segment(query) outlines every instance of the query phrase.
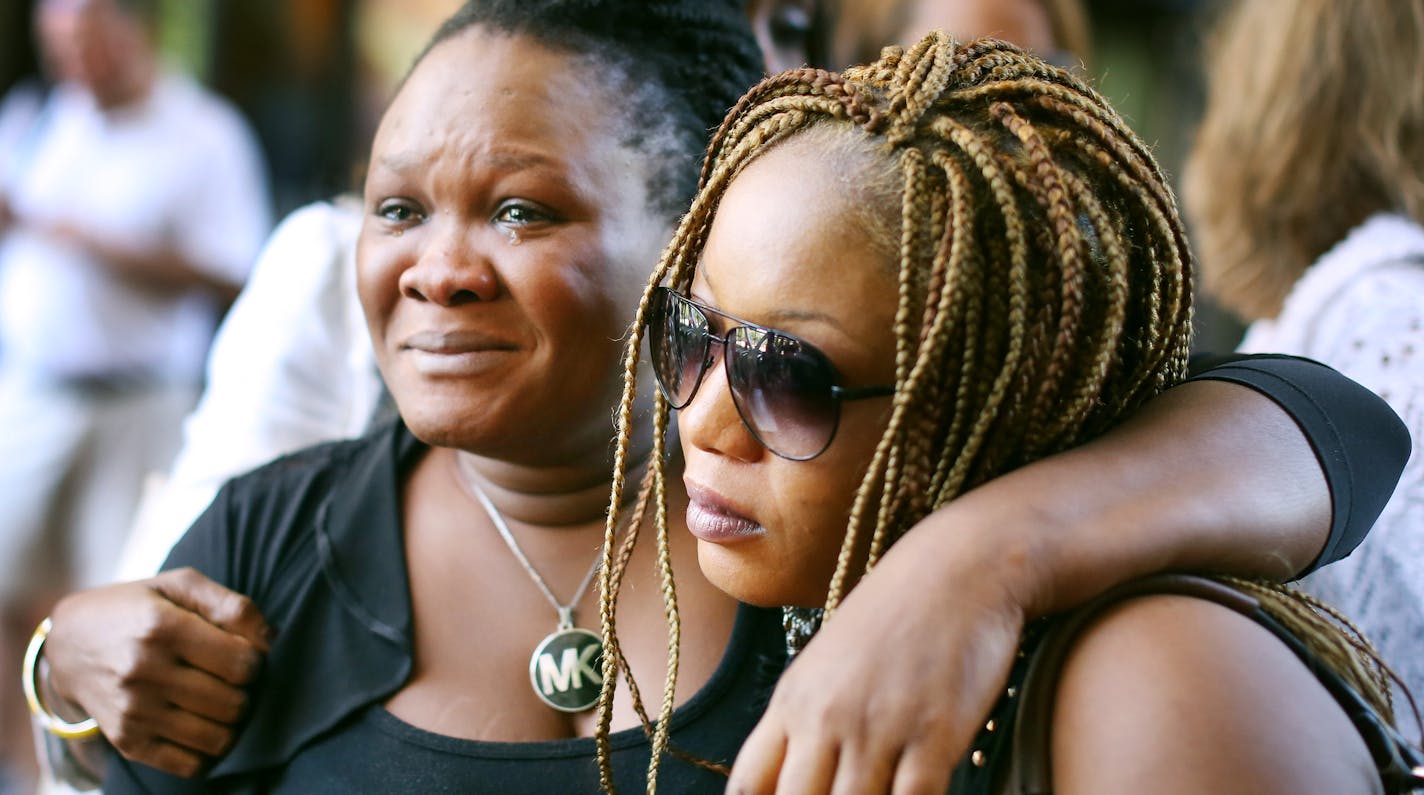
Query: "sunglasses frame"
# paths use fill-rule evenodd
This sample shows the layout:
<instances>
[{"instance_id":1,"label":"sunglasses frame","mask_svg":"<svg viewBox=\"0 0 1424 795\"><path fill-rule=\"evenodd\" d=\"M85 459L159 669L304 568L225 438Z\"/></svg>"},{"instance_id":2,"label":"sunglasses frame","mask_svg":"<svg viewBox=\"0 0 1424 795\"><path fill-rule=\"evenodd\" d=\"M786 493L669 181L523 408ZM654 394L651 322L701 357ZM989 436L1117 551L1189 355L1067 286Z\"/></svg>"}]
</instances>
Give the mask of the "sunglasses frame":
<instances>
[{"instance_id":1,"label":"sunglasses frame","mask_svg":"<svg viewBox=\"0 0 1424 795\"><path fill-rule=\"evenodd\" d=\"M821 349L794 335L746 320L698 302L666 286L657 286L654 295L654 304L659 309L648 316L645 324L650 347L654 336L654 321L677 302L686 303L702 315L706 325L707 348L687 398L680 403L669 391L655 361L653 371L659 390L673 410L681 410L694 400L710 369L714 356L714 344L722 347L721 357L730 396L743 425L764 448L781 458L796 461L812 460L826 451L835 439L839 425L841 403L891 395L895 392L895 384L864 387L843 387L833 382L841 376L831 360ZM833 413L826 441L813 453L800 456L787 454L778 450L766 441L750 419L733 384L732 368L727 353L733 334L752 330L771 338L779 338L793 341L801 351L818 360L828 369L832 382L829 386ZM710 315L715 315L737 324L719 336L713 331Z\"/></svg>"}]
</instances>

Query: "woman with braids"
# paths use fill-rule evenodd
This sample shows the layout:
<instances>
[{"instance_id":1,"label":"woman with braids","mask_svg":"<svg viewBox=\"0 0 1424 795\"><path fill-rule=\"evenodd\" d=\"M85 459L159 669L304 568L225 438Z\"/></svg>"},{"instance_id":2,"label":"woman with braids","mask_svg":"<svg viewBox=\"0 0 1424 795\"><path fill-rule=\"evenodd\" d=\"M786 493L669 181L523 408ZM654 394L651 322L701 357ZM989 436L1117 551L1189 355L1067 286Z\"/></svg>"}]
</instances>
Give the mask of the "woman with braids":
<instances>
[{"instance_id":1,"label":"woman with braids","mask_svg":"<svg viewBox=\"0 0 1424 795\"><path fill-rule=\"evenodd\" d=\"M1016 469L1099 436L1185 376L1191 325L1191 262L1173 198L1151 155L1102 99L1075 78L1000 41L984 40L960 46L937 32L910 49L840 75L806 68L769 78L741 99L712 141L700 189L644 295L626 363L619 459L602 568L606 649L620 645L621 577L614 550L628 489L640 480L627 458L649 367L638 354L645 336L658 386L653 451L641 490L654 494L658 546L675 546L674 506L660 498L684 484L702 573L744 603L787 606L788 644L793 652L815 631L820 612L834 629L843 597L876 567L905 530L935 509ZM1028 666L1065 647L1058 684L1015 670L984 731L955 774L953 793L995 792L1016 752L1050 773L1059 792L1374 792L1408 770L1370 752L1404 753L1395 736L1372 720L1390 718L1383 668L1365 643L1277 585L1176 576L1138 587L1146 596L1100 607L1086 617L1035 622L1021 638ZM736 792L943 792L892 764L854 777L838 775L833 754L791 746L778 775L743 775L744 750L729 788ZM606 725L620 656L604 655L603 702ZM675 408L682 470L667 465L669 410ZM1016 702L1045 697L1049 709L1015 714ZM678 659L674 647L667 693L673 693ZM1041 775L1022 791L1047 792ZM1081 623L1076 637L1056 627ZM680 626L670 595L670 625ZM886 682L861 682L872 694Z\"/></svg>"},{"instance_id":2,"label":"woman with braids","mask_svg":"<svg viewBox=\"0 0 1424 795\"><path fill-rule=\"evenodd\" d=\"M603 537L624 330L637 309L646 274L691 196L704 135L753 81L758 57L737 4L698 0L476 0L446 24L393 101L372 151L357 275L378 361L401 418L360 440L306 450L232 481L175 551L159 578L76 595L61 603L36 648L37 709L53 733L83 736L85 711L122 754L108 761L112 791L593 791L598 785L592 706L603 671L589 644L597 604L587 583ZM868 578L784 679L759 736L837 747L843 771L866 770L903 756L932 781L970 740L999 691L1025 618L1070 606L1124 579L1165 568L1208 568L1281 577L1349 552L1396 469L1393 415L1312 363L1248 360L1216 368L1210 378L1245 382L1269 374L1309 393L1324 383L1333 423L1358 416L1366 431L1342 443L1323 434L1324 418L1217 379L1190 382L1153 403L1136 426L996 480L926 519L879 567L898 588L879 589ZM614 540L625 589L616 659L645 676L661 676L670 639L682 665L666 726L680 758L651 754L631 692L622 690L604 724L622 787L642 786L644 762L658 760L665 791L720 791L725 780L705 763L729 763L763 708L784 655L780 613L739 606L696 577L694 538L681 531L684 495L676 480L652 497L675 507L668 545L627 548L621 521ZM859 723L879 745L854 747L854 735L809 733L795 716L869 707L874 716ZM904 696L898 704L868 703L842 681L864 681L866 668L885 673ZM648 411L633 403L623 464L652 454ZM660 597L677 597L691 630L668 639ZM965 526L997 529L995 545L966 544ZM1284 496L1260 487L1284 475L1300 485ZM663 575L669 560L684 574L676 595ZM1120 533L1127 520L1152 532Z\"/></svg>"},{"instance_id":3,"label":"woman with braids","mask_svg":"<svg viewBox=\"0 0 1424 795\"><path fill-rule=\"evenodd\" d=\"M1274 3L1243 0L1222 21L1209 64L1207 109L1186 169L1185 208L1194 224L1206 287L1224 304L1251 324L1240 350L1282 350L1330 364L1383 397L1405 421L1413 438L1412 455L1394 495L1359 552L1307 579L1301 587L1352 614L1415 692L1424 692L1424 0L1363 0L1348 3L1302 0L1285 13Z\"/></svg>"}]
</instances>

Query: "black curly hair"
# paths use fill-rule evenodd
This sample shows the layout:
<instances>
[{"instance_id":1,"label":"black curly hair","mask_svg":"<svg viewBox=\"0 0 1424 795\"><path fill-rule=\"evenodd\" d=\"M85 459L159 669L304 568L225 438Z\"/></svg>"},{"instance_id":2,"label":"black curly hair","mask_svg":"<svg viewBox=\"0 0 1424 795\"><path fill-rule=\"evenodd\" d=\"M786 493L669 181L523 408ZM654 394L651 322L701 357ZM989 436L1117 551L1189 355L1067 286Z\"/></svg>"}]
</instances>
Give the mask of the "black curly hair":
<instances>
[{"instance_id":1,"label":"black curly hair","mask_svg":"<svg viewBox=\"0 0 1424 795\"><path fill-rule=\"evenodd\" d=\"M711 133L738 98L762 77L762 58L746 18L743 0L470 0L443 23L414 63L418 64L431 49L474 26L509 35L525 36L548 47L589 59L598 70L591 73L609 97L626 108L624 144L652 158L656 164L648 185L651 207L672 220L685 210L696 188L697 166Z\"/></svg>"}]
</instances>

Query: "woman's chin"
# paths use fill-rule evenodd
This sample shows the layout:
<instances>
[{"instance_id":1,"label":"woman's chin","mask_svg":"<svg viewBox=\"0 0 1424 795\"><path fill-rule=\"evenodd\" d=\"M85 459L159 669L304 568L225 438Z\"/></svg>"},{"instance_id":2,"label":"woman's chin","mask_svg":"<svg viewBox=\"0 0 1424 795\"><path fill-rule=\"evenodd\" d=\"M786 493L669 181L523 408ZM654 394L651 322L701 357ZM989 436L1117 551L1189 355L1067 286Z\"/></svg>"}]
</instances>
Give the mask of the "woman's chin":
<instances>
[{"instance_id":1,"label":"woman's chin","mask_svg":"<svg viewBox=\"0 0 1424 795\"><path fill-rule=\"evenodd\" d=\"M705 577L715 587L741 602L758 607L804 606L817 608L824 604L826 593L826 582L811 585L805 581L813 578L798 576L799 572L783 565L773 565L758 558L745 548L746 544L726 545L698 540L699 564Z\"/></svg>"}]
</instances>

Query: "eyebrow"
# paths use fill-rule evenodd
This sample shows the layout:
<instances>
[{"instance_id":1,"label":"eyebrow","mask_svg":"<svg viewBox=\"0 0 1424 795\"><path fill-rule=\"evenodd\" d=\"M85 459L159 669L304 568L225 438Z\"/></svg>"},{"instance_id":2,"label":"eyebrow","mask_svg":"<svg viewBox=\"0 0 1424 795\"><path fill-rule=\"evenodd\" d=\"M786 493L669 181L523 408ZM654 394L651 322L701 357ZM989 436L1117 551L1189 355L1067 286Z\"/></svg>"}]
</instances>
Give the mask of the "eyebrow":
<instances>
[{"instance_id":1,"label":"eyebrow","mask_svg":"<svg viewBox=\"0 0 1424 795\"><path fill-rule=\"evenodd\" d=\"M853 336L838 319L818 310L810 309L776 308L767 313L767 322L760 322L750 321L727 312L730 317L744 323L757 326L771 327L790 321L815 322L830 326L848 337ZM689 295L699 302L712 308L721 311L720 307L702 297L693 294L689 287ZM710 279L703 273L703 280L710 283Z\"/></svg>"},{"instance_id":2,"label":"eyebrow","mask_svg":"<svg viewBox=\"0 0 1424 795\"><path fill-rule=\"evenodd\" d=\"M488 161L498 168L510 170L524 170L538 168L557 168L560 164L556 161L543 155L532 153L522 153L503 151L488 152Z\"/></svg>"},{"instance_id":3,"label":"eyebrow","mask_svg":"<svg viewBox=\"0 0 1424 795\"><path fill-rule=\"evenodd\" d=\"M790 321L817 322L831 326L848 335L848 330L835 318L820 311L809 309L777 309L769 313L769 319L774 323Z\"/></svg>"},{"instance_id":4,"label":"eyebrow","mask_svg":"<svg viewBox=\"0 0 1424 795\"><path fill-rule=\"evenodd\" d=\"M414 154L403 153L394 155L387 154L377 158L376 165L383 169L399 173L407 172L420 164L421 158Z\"/></svg>"},{"instance_id":5,"label":"eyebrow","mask_svg":"<svg viewBox=\"0 0 1424 795\"><path fill-rule=\"evenodd\" d=\"M482 173L493 179L500 179L522 174L529 175L556 190L574 197L577 201L587 204L593 200L586 190L580 188L581 182L564 161L536 153L503 150L478 153L463 159L472 173ZM415 149L380 156L375 163L379 169L395 175L400 179L409 179L411 174L418 174L426 167L425 158Z\"/></svg>"},{"instance_id":6,"label":"eyebrow","mask_svg":"<svg viewBox=\"0 0 1424 795\"><path fill-rule=\"evenodd\" d=\"M486 153L478 158L491 166L502 171L518 171L538 169L545 169L562 172L561 162L540 154L505 151L495 151ZM419 152L408 150L392 154L384 154L376 160L382 168L400 173L421 167L424 163L424 158Z\"/></svg>"}]
</instances>

